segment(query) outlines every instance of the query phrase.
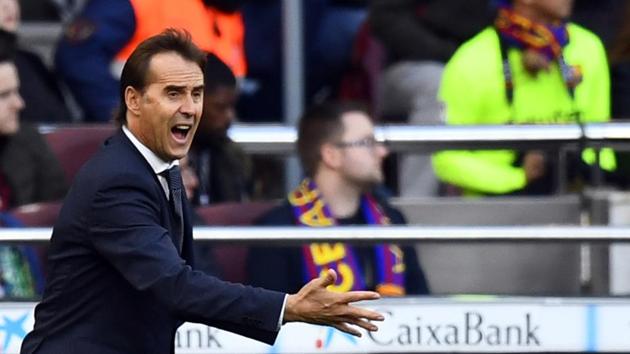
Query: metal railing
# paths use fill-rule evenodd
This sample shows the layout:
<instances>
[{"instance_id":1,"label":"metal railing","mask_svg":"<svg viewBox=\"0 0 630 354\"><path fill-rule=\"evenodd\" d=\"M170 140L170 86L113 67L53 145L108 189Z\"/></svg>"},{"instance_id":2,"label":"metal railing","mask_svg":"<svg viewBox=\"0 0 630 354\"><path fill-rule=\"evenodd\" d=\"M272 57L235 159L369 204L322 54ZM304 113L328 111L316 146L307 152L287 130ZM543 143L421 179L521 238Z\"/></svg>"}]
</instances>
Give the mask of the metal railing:
<instances>
[{"instance_id":1,"label":"metal railing","mask_svg":"<svg viewBox=\"0 0 630 354\"><path fill-rule=\"evenodd\" d=\"M393 226L385 227L351 226L323 228L283 227L231 227L196 227L194 231L194 239L228 243L255 243L269 245L279 245L296 244L313 241L367 243L371 244L385 242L405 243L426 242L521 242L525 241L540 242L630 242L630 227L616 227L594 226L587 227L571 226L495 226L469 226L447 227L413 226ZM0 229L0 242L41 242L49 240L52 228L26 228L24 229Z\"/></svg>"},{"instance_id":2,"label":"metal railing","mask_svg":"<svg viewBox=\"0 0 630 354\"><path fill-rule=\"evenodd\" d=\"M547 149L551 150L576 149L583 145L595 147L610 147L623 150L630 150L630 123L626 122L612 123L584 124L584 131L577 125L495 125L473 126L451 126L383 125L376 128L377 139L387 144L393 152L430 152L451 149ZM229 132L230 137L247 151L254 153L264 153L285 154L294 152L294 146L297 136L295 128L281 125L234 125Z\"/></svg>"},{"instance_id":3,"label":"metal railing","mask_svg":"<svg viewBox=\"0 0 630 354\"><path fill-rule=\"evenodd\" d=\"M503 149L507 148L518 149L575 149L584 144L597 147L611 147L624 150L630 149L630 122L584 124L584 137L578 125L505 125L459 126L380 125L376 127L376 135L378 140L387 144L393 152L429 152L451 149ZM295 127L275 124L235 124L229 130L229 136L249 153L289 154L294 152L297 133ZM39 125L40 133L47 134L59 129L115 129L111 124L83 124L81 125Z\"/></svg>"}]
</instances>

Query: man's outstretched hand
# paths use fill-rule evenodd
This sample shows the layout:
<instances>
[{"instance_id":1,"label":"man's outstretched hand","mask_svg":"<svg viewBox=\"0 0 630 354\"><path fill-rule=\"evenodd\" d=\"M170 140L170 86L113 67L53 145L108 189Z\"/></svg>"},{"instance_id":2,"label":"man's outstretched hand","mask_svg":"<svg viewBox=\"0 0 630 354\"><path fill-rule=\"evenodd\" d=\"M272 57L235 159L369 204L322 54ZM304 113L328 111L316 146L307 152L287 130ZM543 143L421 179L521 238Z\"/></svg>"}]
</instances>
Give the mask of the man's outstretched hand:
<instances>
[{"instance_id":1,"label":"man's outstretched hand","mask_svg":"<svg viewBox=\"0 0 630 354\"><path fill-rule=\"evenodd\" d=\"M376 312L356 307L349 304L358 301L380 299L380 294L370 291L352 291L344 293L331 292L325 289L336 281L337 275L334 270L329 270L318 278L311 281L301 288L299 292L288 296L284 314L284 322L305 322L315 324L332 326L344 332L360 337L362 333L348 324L356 325L369 331L375 331L379 328L368 321L383 321L383 316Z\"/></svg>"}]
</instances>

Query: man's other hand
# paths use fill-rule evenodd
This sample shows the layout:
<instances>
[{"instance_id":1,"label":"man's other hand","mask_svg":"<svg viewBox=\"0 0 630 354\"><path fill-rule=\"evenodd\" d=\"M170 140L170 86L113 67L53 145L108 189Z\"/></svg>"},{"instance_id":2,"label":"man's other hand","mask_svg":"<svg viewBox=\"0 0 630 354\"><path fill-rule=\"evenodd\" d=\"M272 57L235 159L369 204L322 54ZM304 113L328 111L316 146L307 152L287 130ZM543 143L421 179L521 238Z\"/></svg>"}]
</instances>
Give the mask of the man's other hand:
<instances>
[{"instance_id":1,"label":"man's other hand","mask_svg":"<svg viewBox=\"0 0 630 354\"><path fill-rule=\"evenodd\" d=\"M288 296L284 316L284 322L305 322L315 324L332 326L344 332L360 337L361 333L349 324L355 325L370 331L375 331L379 328L369 321L381 321L385 318L379 313L349 305L358 301L380 299L380 294L370 291L352 291L344 293L333 292L325 289L336 281L337 275L335 271L331 269L318 278L311 281L301 288L299 292Z\"/></svg>"}]
</instances>

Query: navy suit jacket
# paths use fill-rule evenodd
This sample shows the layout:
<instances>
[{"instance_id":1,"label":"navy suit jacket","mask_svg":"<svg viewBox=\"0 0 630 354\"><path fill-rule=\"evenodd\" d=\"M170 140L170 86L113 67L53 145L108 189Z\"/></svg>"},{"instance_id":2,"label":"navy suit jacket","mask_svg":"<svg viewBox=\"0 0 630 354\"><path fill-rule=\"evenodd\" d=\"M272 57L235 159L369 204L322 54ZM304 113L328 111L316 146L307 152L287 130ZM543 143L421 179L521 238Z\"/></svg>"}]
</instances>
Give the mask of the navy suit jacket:
<instances>
[{"instance_id":1,"label":"navy suit jacket","mask_svg":"<svg viewBox=\"0 0 630 354\"><path fill-rule=\"evenodd\" d=\"M21 353L131 353L173 353L176 329L183 321L198 322L237 333L272 344L277 335L278 322L285 294L226 282L192 269L192 230L190 220L190 206L186 202L184 214L185 231L182 253L178 252L173 239L174 217L164 191L149 164L121 130L115 136L107 140L102 148L79 172L67 197L53 231L49 253L49 278L42 302L35 309L35 328L23 341Z\"/></svg>"}]
</instances>

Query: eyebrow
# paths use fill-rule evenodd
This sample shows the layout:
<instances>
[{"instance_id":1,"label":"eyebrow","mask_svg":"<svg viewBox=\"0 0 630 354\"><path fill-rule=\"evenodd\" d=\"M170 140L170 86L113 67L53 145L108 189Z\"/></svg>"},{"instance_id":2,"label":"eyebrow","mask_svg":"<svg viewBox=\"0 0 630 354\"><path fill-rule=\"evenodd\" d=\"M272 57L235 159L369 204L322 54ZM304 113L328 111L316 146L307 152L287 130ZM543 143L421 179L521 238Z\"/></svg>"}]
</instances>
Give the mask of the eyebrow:
<instances>
[{"instance_id":1,"label":"eyebrow","mask_svg":"<svg viewBox=\"0 0 630 354\"><path fill-rule=\"evenodd\" d=\"M178 91L183 91L185 90L187 86L183 85L167 85L164 89L165 91L169 91L173 90ZM203 90L204 86L203 83L202 85L194 86L192 90L195 91L199 90Z\"/></svg>"}]
</instances>

